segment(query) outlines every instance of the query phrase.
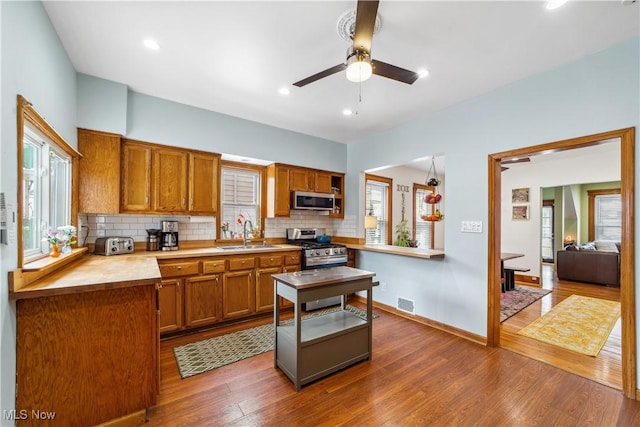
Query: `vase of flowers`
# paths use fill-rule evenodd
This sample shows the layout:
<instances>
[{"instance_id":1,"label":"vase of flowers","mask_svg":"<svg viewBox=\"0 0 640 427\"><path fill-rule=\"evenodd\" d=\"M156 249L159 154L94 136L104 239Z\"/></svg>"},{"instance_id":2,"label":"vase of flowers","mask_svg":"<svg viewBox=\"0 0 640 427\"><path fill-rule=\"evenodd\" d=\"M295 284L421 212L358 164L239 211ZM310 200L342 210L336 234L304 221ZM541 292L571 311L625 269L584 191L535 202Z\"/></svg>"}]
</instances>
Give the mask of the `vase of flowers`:
<instances>
[{"instance_id":1,"label":"vase of flowers","mask_svg":"<svg viewBox=\"0 0 640 427\"><path fill-rule=\"evenodd\" d=\"M221 224L221 230L222 238L224 239L228 239L230 238L229 233L229 223L227 222L225 222Z\"/></svg>"},{"instance_id":2,"label":"vase of flowers","mask_svg":"<svg viewBox=\"0 0 640 427\"><path fill-rule=\"evenodd\" d=\"M52 251L50 255L53 257L58 257L62 251L62 253L67 253L71 252L71 245L76 243L76 227L69 225L61 226L54 230L52 229L47 232L44 239L50 243Z\"/></svg>"}]
</instances>

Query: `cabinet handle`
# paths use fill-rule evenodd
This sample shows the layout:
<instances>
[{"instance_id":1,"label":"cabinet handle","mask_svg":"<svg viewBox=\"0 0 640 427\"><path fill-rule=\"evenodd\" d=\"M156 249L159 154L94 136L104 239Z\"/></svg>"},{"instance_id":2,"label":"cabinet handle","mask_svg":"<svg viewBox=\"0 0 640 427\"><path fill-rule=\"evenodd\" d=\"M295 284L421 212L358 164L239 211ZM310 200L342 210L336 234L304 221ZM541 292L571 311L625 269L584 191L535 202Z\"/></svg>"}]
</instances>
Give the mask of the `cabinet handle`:
<instances>
[{"instance_id":1,"label":"cabinet handle","mask_svg":"<svg viewBox=\"0 0 640 427\"><path fill-rule=\"evenodd\" d=\"M183 197L182 200L182 206L185 206L186 202L186 198Z\"/></svg>"},{"instance_id":2,"label":"cabinet handle","mask_svg":"<svg viewBox=\"0 0 640 427\"><path fill-rule=\"evenodd\" d=\"M149 198L148 196L145 196L144 201L145 204L148 204Z\"/></svg>"},{"instance_id":3,"label":"cabinet handle","mask_svg":"<svg viewBox=\"0 0 640 427\"><path fill-rule=\"evenodd\" d=\"M182 269L182 266L177 266L177 269L180 270Z\"/></svg>"}]
</instances>

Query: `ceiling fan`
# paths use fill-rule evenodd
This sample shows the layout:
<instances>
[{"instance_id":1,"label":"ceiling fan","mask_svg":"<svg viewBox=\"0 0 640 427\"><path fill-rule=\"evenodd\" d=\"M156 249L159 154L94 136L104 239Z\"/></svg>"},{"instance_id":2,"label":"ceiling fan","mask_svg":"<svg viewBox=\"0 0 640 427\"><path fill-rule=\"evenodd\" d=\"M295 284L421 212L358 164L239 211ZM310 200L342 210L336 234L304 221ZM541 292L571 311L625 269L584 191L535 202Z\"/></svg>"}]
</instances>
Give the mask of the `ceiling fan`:
<instances>
[{"instance_id":1,"label":"ceiling fan","mask_svg":"<svg viewBox=\"0 0 640 427\"><path fill-rule=\"evenodd\" d=\"M501 165L517 163L521 163L530 162L530 158L528 157L523 157L519 158L515 158L503 160L501 161ZM502 166L501 167L501 171L504 171L509 169L508 167Z\"/></svg>"},{"instance_id":2,"label":"ceiling fan","mask_svg":"<svg viewBox=\"0 0 640 427\"><path fill-rule=\"evenodd\" d=\"M339 64L294 83L294 86L301 87L346 69L347 80L361 82L368 79L373 74L408 84L412 84L420 77L418 73L376 60L371 59L371 46L379 1L358 0L356 12L355 29L352 36L353 43L347 55L345 63Z\"/></svg>"}]
</instances>

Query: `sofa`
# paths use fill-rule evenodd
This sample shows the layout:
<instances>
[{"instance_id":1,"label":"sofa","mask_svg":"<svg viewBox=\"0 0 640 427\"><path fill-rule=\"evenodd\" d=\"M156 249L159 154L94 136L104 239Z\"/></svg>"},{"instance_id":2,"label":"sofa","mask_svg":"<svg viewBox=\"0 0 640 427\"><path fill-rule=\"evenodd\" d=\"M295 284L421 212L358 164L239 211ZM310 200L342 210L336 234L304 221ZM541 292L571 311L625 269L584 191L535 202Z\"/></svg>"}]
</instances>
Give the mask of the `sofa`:
<instances>
[{"instance_id":1,"label":"sofa","mask_svg":"<svg viewBox=\"0 0 640 427\"><path fill-rule=\"evenodd\" d=\"M581 245L569 245L563 250L557 252L556 265L557 279L591 283L609 286L620 286L620 244L612 242L601 242L597 241Z\"/></svg>"}]
</instances>

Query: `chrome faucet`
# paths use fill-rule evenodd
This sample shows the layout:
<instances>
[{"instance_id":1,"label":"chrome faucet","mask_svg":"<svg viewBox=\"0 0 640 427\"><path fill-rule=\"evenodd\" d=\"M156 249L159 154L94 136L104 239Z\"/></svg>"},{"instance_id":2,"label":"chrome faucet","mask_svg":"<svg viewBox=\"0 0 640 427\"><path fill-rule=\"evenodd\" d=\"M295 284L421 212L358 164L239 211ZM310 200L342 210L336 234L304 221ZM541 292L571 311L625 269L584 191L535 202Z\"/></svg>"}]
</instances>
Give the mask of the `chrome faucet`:
<instances>
[{"instance_id":1,"label":"chrome faucet","mask_svg":"<svg viewBox=\"0 0 640 427\"><path fill-rule=\"evenodd\" d=\"M243 235L242 233L243 241L243 247L245 247L246 249L247 243L247 239L246 235L247 231L247 224L248 222L251 226L251 230L253 230L253 225L251 221L246 219L243 225Z\"/></svg>"}]
</instances>

